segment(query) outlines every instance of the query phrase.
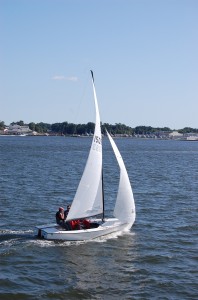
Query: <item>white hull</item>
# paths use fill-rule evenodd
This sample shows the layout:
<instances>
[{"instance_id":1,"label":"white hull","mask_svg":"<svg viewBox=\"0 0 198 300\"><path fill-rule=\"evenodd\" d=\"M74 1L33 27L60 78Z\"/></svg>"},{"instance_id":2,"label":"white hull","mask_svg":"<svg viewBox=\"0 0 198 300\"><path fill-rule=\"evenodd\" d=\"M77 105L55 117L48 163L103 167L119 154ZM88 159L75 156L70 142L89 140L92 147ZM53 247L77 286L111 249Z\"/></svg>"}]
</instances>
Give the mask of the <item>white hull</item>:
<instances>
[{"instance_id":1,"label":"white hull","mask_svg":"<svg viewBox=\"0 0 198 300\"><path fill-rule=\"evenodd\" d=\"M117 219L113 218L109 219L106 219L105 222L100 224L99 227L95 228L88 229L74 230L65 230L55 224L51 224L47 225L39 226L36 227L37 231L37 236L44 239L51 240L55 240L76 241L81 241L94 239L103 236L116 232L120 232L129 230L131 228L132 224L122 223Z\"/></svg>"}]
</instances>

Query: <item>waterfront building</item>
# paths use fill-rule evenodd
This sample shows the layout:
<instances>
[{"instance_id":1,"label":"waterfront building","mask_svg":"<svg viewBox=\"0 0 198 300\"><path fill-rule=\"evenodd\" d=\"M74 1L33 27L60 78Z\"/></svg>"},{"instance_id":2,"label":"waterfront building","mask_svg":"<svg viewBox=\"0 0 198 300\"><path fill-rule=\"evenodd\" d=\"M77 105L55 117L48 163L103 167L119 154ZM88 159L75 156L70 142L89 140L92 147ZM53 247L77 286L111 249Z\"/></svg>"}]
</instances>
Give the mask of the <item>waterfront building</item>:
<instances>
[{"instance_id":1,"label":"waterfront building","mask_svg":"<svg viewBox=\"0 0 198 300\"><path fill-rule=\"evenodd\" d=\"M13 124L15 125L9 125L7 132L7 134L12 135L26 135L32 133L32 129L31 131L28 125L19 126L21 125Z\"/></svg>"}]
</instances>

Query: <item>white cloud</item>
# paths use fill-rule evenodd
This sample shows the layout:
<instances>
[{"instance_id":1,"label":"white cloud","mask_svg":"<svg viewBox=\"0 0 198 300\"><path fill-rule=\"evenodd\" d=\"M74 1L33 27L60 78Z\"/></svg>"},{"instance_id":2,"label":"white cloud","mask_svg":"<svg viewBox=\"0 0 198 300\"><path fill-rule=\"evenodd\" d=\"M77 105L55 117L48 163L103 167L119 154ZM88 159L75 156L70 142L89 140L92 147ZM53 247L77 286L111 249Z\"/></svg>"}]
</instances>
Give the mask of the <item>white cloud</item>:
<instances>
[{"instance_id":1,"label":"white cloud","mask_svg":"<svg viewBox=\"0 0 198 300\"><path fill-rule=\"evenodd\" d=\"M57 76L53 76L52 79L53 80L60 80L73 81L77 81L78 79L78 78L74 76L68 77L67 77L60 75L55 75Z\"/></svg>"}]
</instances>

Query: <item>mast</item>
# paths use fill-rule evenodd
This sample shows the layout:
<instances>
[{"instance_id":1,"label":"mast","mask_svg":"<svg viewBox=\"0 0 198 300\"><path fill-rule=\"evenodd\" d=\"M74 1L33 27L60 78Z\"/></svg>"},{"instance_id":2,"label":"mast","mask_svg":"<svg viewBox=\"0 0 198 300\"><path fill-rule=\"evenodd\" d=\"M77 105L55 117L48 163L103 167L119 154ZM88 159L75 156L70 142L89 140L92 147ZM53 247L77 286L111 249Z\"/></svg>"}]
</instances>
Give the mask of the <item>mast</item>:
<instances>
[{"instance_id":1,"label":"mast","mask_svg":"<svg viewBox=\"0 0 198 300\"><path fill-rule=\"evenodd\" d=\"M94 71L90 70L93 82L94 84L94 77L93 72Z\"/></svg>"},{"instance_id":2,"label":"mast","mask_svg":"<svg viewBox=\"0 0 198 300\"><path fill-rule=\"evenodd\" d=\"M104 187L103 174L103 166L102 169L102 197L103 209L102 218L102 222L104 222Z\"/></svg>"}]
</instances>

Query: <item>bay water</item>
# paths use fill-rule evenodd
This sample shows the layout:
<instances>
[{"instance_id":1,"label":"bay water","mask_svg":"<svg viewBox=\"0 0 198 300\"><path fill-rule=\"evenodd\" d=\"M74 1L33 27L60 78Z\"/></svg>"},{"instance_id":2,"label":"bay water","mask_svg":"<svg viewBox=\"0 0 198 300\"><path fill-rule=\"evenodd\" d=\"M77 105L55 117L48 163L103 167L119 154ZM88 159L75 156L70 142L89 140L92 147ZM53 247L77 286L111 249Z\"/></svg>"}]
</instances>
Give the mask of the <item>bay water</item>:
<instances>
[{"instance_id":1,"label":"bay water","mask_svg":"<svg viewBox=\"0 0 198 300\"><path fill-rule=\"evenodd\" d=\"M36 239L34 230L35 226L48 223L55 222L55 214L59 206L65 207L72 201L86 162L92 138L50 137L0 137L0 300L14 299L122 299L198 299L198 142L120 138L115 139L125 162L132 186L136 205L136 222L129 233L118 235L112 235L87 242L56 242ZM104 151L104 171L105 211L106 217L112 217L119 178L119 171L110 146L105 137L103 141Z\"/></svg>"}]
</instances>

